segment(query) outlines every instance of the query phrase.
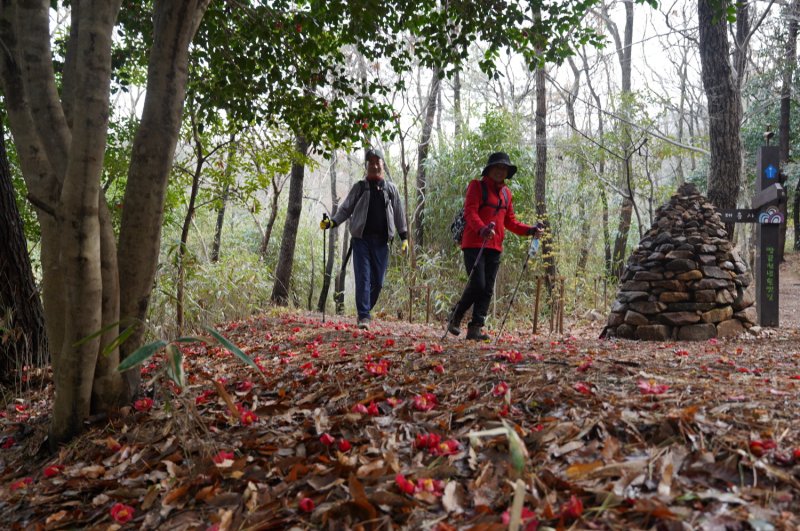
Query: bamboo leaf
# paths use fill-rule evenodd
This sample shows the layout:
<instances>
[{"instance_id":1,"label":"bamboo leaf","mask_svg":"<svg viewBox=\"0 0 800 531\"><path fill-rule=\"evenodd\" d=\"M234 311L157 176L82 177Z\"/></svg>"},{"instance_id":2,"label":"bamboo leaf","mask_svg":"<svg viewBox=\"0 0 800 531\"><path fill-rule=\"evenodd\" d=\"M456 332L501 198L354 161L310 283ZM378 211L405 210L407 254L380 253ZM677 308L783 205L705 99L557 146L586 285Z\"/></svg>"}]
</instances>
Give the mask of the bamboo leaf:
<instances>
[{"instance_id":1,"label":"bamboo leaf","mask_svg":"<svg viewBox=\"0 0 800 531\"><path fill-rule=\"evenodd\" d=\"M266 381L266 377L258 366L253 360L230 341L212 328L208 327L204 327L213 337L218 342L247 364L256 369Z\"/></svg>"},{"instance_id":2,"label":"bamboo leaf","mask_svg":"<svg viewBox=\"0 0 800 531\"><path fill-rule=\"evenodd\" d=\"M123 360L117 368L117 372L123 372L132 368L148 359L167 344L164 340L159 340L141 347Z\"/></svg>"},{"instance_id":3,"label":"bamboo leaf","mask_svg":"<svg viewBox=\"0 0 800 531\"><path fill-rule=\"evenodd\" d=\"M179 348L173 344L169 344L167 347L168 355L167 357L168 365L167 375L182 389L185 385L185 374L183 368L183 355Z\"/></svg>"},{"instance_id":4,"label":"bamboo leaf","mask_svg":"<svg viewBox=\"0 0 800 531\"><path fill-rule=\"evenodd\" d=\"M77 348L91 340L97 338L121 323L121 321L117 321L104 327L92 334L81 339L73 344L73 348Z\"/></svg>"},{"instance_id":5,"label":"bamboo leaf","mask_svg":"<svg viewBox=\"0 0 800 531\"><path fill-rule=\"evenodd\" d=\"M122 332L113 340L102 350L101 355L107 356L116 349L130 337L134 333L136 329L135 325L131 325Z\"/></svg>"}]
</instances>

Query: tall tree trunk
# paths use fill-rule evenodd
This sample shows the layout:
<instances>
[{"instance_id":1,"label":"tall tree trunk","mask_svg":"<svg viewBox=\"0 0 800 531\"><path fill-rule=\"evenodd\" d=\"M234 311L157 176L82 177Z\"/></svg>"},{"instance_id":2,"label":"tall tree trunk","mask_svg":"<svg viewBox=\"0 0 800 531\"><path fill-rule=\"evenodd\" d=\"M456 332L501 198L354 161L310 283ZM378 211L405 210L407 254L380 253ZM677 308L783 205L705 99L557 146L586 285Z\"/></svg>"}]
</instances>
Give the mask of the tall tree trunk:
<instances>
[{"instance_id":1,"label":"tall tree trunk","mask_svg":"<svg viewBox=\"0 0 800 531\"><path fill-rule=\"evenodd\" d=\"M283 233L273 289L271 299L274 303L281 305L287 305L289 300L289 291L292 273L297 234L302 208L303 185L305 164L294 162L291 169L290 185L286 218ZM297 136L296 141L296 149L304 158L307 154L308 143L304 136Z\"/></svg>"},{"instance_id":2,"label":"tall tree trunk","mask_svg":"<svg viewBox=\"0 0 800 531\"><path fill-rule=\"evenodd\" d=\"M329 292L334 264L338 231L338 226L329 230L329 235L327 245L327 260L324 266L324 274L322 288L316 310L321 312L325 309ZM337 182L337 173L336 169L337 161L337 154L334 150L332 154L330 172L332 205L331 212L331 216L335 215L338 209Z\"/></svg>"},{"instance_id":3,"label":"tall tree trunk","mask_svg":"<svg viewBox=\"0 0 800 531\"><path fill-rule=\"evenodd\" d=\"M202 19L210 0L186 0L179 2L155 0L153 20L154 24L153 43L148 64L146 96L140 125L134 140L124 202L118 249L120 288L120 311L122 322L145 323L159 255L167 185L180 129L188 71L188 47ZM125 358L140 346L146 330L141 326L121 347L121 356ZM125 373L129 395L134 396L138 390L140 371L132 370Z\"/></svg>"},{"instance_id":4,"label":"tall tree trunk","mask_svg":"<svg viewBox=\"0 0 800 531\"><path fill-rule=\"evenodd\" d=\"M551 293L556 273L555 259L552 247L552 236L550 230L551 225L548 218L546 200L547 144L546 122L547 114L546 87L546 69L541 64L535 70L535 86L536 100L535 123L536 161L535 182L535 206L537 218L545 224L545 232L542 242L542 255L545 265L547 291Z\"/></svg>"},{"instance_id":5,"label":"tall tree trunk","mask_svg":"<svg viewBox=\"0 0 800 531\"><path fill-rule=\"evenodd\" d=\"M189 231L196 209L196 201L200 185L200 180L205 159L203 156L202 146L196 132L195 133L197 159L192 179L189 201L186 214L183 222L179 244L177 251L176 311L176 327L178 336L183 336L184 332L185 268Z\"/></svg>"},{"instance_id":6,"label":"tall tree trunk","mask_svg":"<svg viewBox=\"0 0 800 531\"><path fill-rule=\"evenodd\" d=\"M461 101L461 70L456 68L453 79L453 94L454 116L454 136L457 142L459 137L460 137L463 119Z\"/></svg>"},{"instance_id":7,"label":"tall tree trunk","mask_svg":"<svg viewBox=\"0 0 800 531\"><path fill-rule=\"evenodd\" d=\"M234 164L233 160L236 150L236 138L235 133L231 133L229 141L230 142L227 159L224 182L221 198L221 205L217 212L217 216L215 232L210 259L210 261L214 263L218 262L221 244L221 238L227 204L229 196Z\"/></svg>"},{"instance_id":8,"label":"tall tree trunk","mask_svg":"<svg viewBox=\"0 0 800 531\"><path fill-rule=\"evenodd\" d=\"M621 168L621 174L619 184L620 189L627 190L626 194L622 199L616 236L613 249L612 260L612 274L616 279L621 276L625 260L633 210L634 194L631 159L633 151L630 125L622 124L620 128L625 156ZM632 39L634 16L632 2L625 2L626 21L624 32L624 40L621 44L618 36L616 37L618 58L621 65L622 115L629 119L632 94L631 90L632 60Z\"/></svg>"},{"instance_id":9,"label":"tall tree trunk","mask_svg":"<svg viewBox=\"0 0 800 531\"><path fill-rule=\"evenodd\" d=\"M793 0L789 6L787 35L785 47L782 82L779 127L779 155L781 167L785 168L790 156L790 124L791 112L792 78L797 66L797 56L798 10L800 0ZM779 259L783 262L788 220L788 204L782 207L784 220L781 225L778 252ZM800 227L795 222L795 241L798 242L798 231ZM794 208L795 217L799 216Z\"/></svg>"},{"instance_id":10,"label":"tall tree trunk","mask_svg":"<svg viewBox=\"0 0 800 531\"><path fill-rule=\"evenodd\" d=\"M741 185L741 157L740 124L742 113L740 96L729 59L729 45L726 30L725 16L720 15L715 0L698 0L699 45L702 79L707 99L709 128L710 160L708 179L708 198L719 209L735 209ZM727 223L728 239L734 239L734 223Z\"/></svg>"},{"instance_id":11,"label":"tall tree trunk","mask_svg":"<svg viewBox=\"0 0 800 531\"><path fill-rule=\"evenodd\" d=\"M0 114L0 241L5 242L0 247L0 317L10 314L10 320L4 324L10 337L0 342L0 382L10 383L24 364L41 365L48 360L47 339L44 324L43 310L31 267L22 223L17 206L5 146L4 117Z\"/></svg>"},{"instance_id":12,"label":"tall tree trunk","mask_svg":"<svg viewBox=\"0 0 800 531\"><path fill-rule=\"evenodd\" d=\"M425 116L420 143L418 147L418 159L416 185L417 189L417 202L414 219L415 235L415 245L423 246L424 239L424 222L425 198L427 191L427 180L426 165L430 144L439 91L441 86L440 74L441 70L437 67L434 71L425 108Z\"/></svg>"},{"instance_id":13,"label":"tall tree trunk","mask_svg":"<svg viewBox=\"0 0 800 531\"><path fill-rule=\"evenodd\" d=\"M278 185L277 178L274 177L271 184L272 186L273 194L271 200L270 211L267 224L259 250L262 260L266 260L268 247L278 213L280 195L283 187Z\"/></svg>"}]
</instances>

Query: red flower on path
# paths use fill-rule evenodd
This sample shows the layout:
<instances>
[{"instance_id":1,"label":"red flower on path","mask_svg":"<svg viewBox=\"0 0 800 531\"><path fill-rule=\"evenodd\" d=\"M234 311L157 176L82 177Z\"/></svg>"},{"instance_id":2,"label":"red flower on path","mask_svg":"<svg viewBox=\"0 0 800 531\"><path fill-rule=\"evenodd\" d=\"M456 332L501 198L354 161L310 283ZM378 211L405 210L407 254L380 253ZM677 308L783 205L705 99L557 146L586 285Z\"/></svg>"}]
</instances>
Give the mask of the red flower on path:
<instances>
[{"instance_id":1,"label":"red flower on path","mask_svg":"<svg viewBox=\"0 0 800 531\"><path fill-rule=\"evenodd\" d=\"M320 441L326 446L331 446L335 441L334 437L327 433L323 433L320 437Z\"/></svg>"},{"instance_id":2,"label":"red flower on path","mask_svg":"<svg viewBox=\"0 0 800 531\"><path fill-rule=\"evenodd\" d=\"M212 459L215 464L221 464L227 460L233 460L235 456L233 452L225 451L224 450L217 453Z\"/></svg>"},{"instance_id":3,"label":"red flower on path","mask_svg":"<svg viewBox=\"0 0 800 531\"><path fill-rule=\"evenodd\" d=\"M590 387L587 383L583 382L576 382L573 386L574 389L579 392L585 395L592 395L593 393Z\"/></svg>"},{"instance_id":4,"label":"red flower on path","mask_svg":"<svg viewBox=\"0 0 800 531\"><path fill-rule=\"evenodd\" d=\"M142 412L144 411L148 411L152 408L153 404L153 400L150 398L143 398L135 401L134 404L134 408L138 411Z\"/></svg>"},{"instance_id":5,"label":"red flower on path","mask_svg":"<svg viewBox=\"0 0 800 531\"><path fill-rule=\"evenodd\" d=\"M417 484L415 490L419 492L428 492L436 496L442 496L443 494L444 485L443 481L435 479L427 478L421 478L417 480Z\"/></svg>"},{"instance_id":6,"label":"red flower on path","mask_svg":"<svg viewBox=\"0 0 800 531\"><path fill-rule=\"evenodd\" d=\"M415 352L419 353L423 353L425 352L427 348L426 343L423 342L415 345Z\"/></svg>"},{"instance_id":7,"label":"red flower on path","mask_svg":"<svg viewBox=\"0 0 800 531\"><path fill-rule=\"evenodd\" d=\"M438 374L444 374L445 370L444 366L442 364L438 364L433 367L434 372L435 372Z\"/></svg>"},{"instance_id":8,"label":"red flower on path","mask_svg":"<svg viewBox=\"0 0 800 531\"><path fill-rule=\"evenodd\" d=\"M414 446L420 449L431 449L437 447L441 440L441 438L438 434L430 433L425 434L417 434L416 436Z\"/></svg>"},{"instance_id":9,"label":"red flower on path","mask_svg":"<svg viewBox=\"0 0 800 531\"><path fill-rule=\"evenodd\" d=\"M765 453L770 450L777 449L777 444L774 440L768 439L763 440L756 440L750 441L749 446L751 453L757 457L761 457Z\"/></svg>"},{"instance_id":10,"label":"red flower on path","mask_svg":"<svg viewBox=\"0 0 800 531\"><path fill-rule=\"evenodd\" d=\"M524 531L537 531L539 523L536 519L536 513L524 506L521 513L522 522L525 524ZM503 525L509 525L511 516L508 510L502 514L502 521Z\"/></svg>"},{"instance_id":11,"label":"red flower on path","mask_svg":"<svg viewBox=\"0 0 800 531\"><path fill-rule=\"evenodd\" d=\"M443 353L444 350L442 346L438 344L433 344L431 347L431 351L436 354L440 354Z\"/></svg>"},{"instance_id":12,"label":"red flower on path","mask_svg":"<svg viewBox=\"0 0 800 531\"><path fill-rule=\"evenodd\" d=\"M313 511L315 507L314 501L306 496L305 498L301 499L298 506L301 511L309 513Z\"/></svg>"},{"instance_id":13,"label":"red flower on path","mask_svg":"<svg viewBox=\"0 0 800 531\"><path fill-rule=\"evenodd\" d=\"M403 402L399 399L395 397L390 397L386 399L386 402L393 408L397 406Z\"/></svg>"},{"instance_id":14,"label":"red flower on path","mask_svg":"<svg viewBox=\"0 0 800 531\"><path fill-rule=\"evenodd\" d=\"M10 484L10 489L12 492L21 489L28 488L26 487L34 481L31 477L25 477Z\"/></svg>"},{"instance_id":15,"label":"red flower on path","mask_svg":"<svg viewBox=\"0 0 800 531\"><path fill-rule=\"evenodd\" d=\"M493 396L498 397L503 397L509 389L509 387L507 383L503 381L499 382L501 383L496 384L492 391Z\"/></svg>"},{"instance_id":16,"label":"red flower on path","mask_svg":"<svg viewBox=\"0 0 800 531\"><path fill-rule=\"evenodd\" d=\"M253 386L253 385L252 381L246 380L237 384L236 389L239 392L247 392L251 390Z\"/></svg>"},{"instance_id":17,"label":"red flower on path","mask_svg":"<svg viewBox=\"0 0 800 531\"><path fill-rule=\"evenodd\" d=\"M378 362L369 362L365 363L365 369L371 374L375 376L383 376L387 374L389 368L389 364L388 360L381 360Z\"/></svg>"},{"instance_id":18,"label":"red flower on path","mask_svg":"<svg viewBox=\"0 0 800 531\"><path fill-rule=\"evenodd\" d=\"M348 440L344 439L340 439L337 445L339 451L343 452L348 452L352 447L351 443Z\"/></svg>"},{"instance_id":19,"label":"red flower on path","mask_svg":"<svg viewBox=\"0 0 800 531\"><path fill-rule=\"evenodd\" d=\"M124 524L131 520L134 516L135 510L133 507L120 503L117 503L111 508L110 513L112 517L117 523Z\"/></svg>"},{"instance_id":20,"label":"red flower on path","mask_svg":"<svg viewBox=\"0 0 800 531\"><path fill-rule=\"evenodd\" d=\"M367 414L368 412L367 408L364 404L358 403L353 406L352 410L354 413Z\"/></svg>"},{"instance_id":21,"label":"red flower on path","mask_svg":"<svg viewBox=\"0 0 800 531\"><path fill-rule=\"evenodd\" d=\"M424 393L415 396L413 401L415 409L419 411L429 411L435 408L437 404L437 399L435 395L431 393Z\"/></svg>"},{"instance_id":22,"label":"red flower on path","mask_svg":"<svg viewBox=\"0 0 800 531\"><path fill-rule=\"evenodd\" d=\"M367 408L367 413L372 416L377 416L381 413L380 412L377 405L373 400Z\"/></svg>"},{"instance_id":23,"label":"red flower on path","mask_svg":"<svg viewBox=\"0 0 800 531\"><path fill-rule=\"evenodd\" d=\"M451 439L446 441L441 442L437 445L430 449L431 453L435 455L440 456L452 455L456 453L460 450L460 443L455 440Z\"/></svg>"},{"instance_id":24,"label":"red flower on path","mask_svg":"<svg viewBox=\"0 0 800 531\"><path fill-rule=\"evenodd\" d=\"M240 423L245 426L250 425L258 421L258 416L252 411L247 409L243 409L240 418Z\"/></svg>"},{"instance_id":25,"label":"red flower on path","mask_svg":"<svg viewBox=\"0 0 800 531\"><path fill-rule=\"evenodd\" d=\"M384 346L386 348L393 347L395 344L395 340L393 339L386 339Z\"/></svg>"},{"instance_id":26,"label":"red flower on path","mask_svg":"<svg viewBox=\"0 0 800 531\"><path fill-rule=\"evenodd\" d=\"M402 474L398 473L395 478L395 481L402 493L411 494L415 492L416 488L415 484L407 479Z\"/></svg>"},{"instance_id":27,"label":"red flower on path","mask_svg":"<svg viewBox=\"0 0 800 531\"><path fill-rule=\"evenodd\" d=\"M51 478L61 474L61 471L64 469L64 465L52 465L45 468L43 473L46 478Z\"/></svg>"},{"instance_id":28,"label":"red flower on path","mask_svg":"<svg viewBox=\"0 0 800 531\"><path fill-rule=\"evenodd\" d=\"M669 388L669 386L664 384L656 384L654 380L639 380L637 386L642 394L646 394L659 395L665 393Z\"/></svg>"},{"instance_id":29,"label":"red flower on path","mask_svg":"<svg viewBox=\"0 0 800 531\"><path fill-rule=\"evenodd\" d=\"M570 499L561 507L561 514L564 518L571 519L575 519L579 518L582 514L584 509L582 501L573 494Z\"/></svg>"}]
</instances>

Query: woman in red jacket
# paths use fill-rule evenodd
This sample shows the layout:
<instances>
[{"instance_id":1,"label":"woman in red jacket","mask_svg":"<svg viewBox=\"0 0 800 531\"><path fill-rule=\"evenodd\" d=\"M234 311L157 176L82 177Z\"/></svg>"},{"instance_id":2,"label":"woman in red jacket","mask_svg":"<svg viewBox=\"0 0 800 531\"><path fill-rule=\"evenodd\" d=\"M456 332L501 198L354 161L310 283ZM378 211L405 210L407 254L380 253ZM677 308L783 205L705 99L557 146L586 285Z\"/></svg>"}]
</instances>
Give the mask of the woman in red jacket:
<instances>
[{"instance_id":1,"label":"woman in red jacket","mask_svg":"<svg viewBox=\"0 0 800 531\"><path fill-rule=\"evenodd\" d=\"M461 242L465 264L470 280L461 298L454 308L448 326L449 333L460 335L460 324L467 311L472 307L472 318L468 325L467 340L486 340L490 338L482 331L493 293L496 276L499 267L505 233L505 228L520 236L536 236L540 229L536 226L531 226L518 222L514 214L511 190L505 185L505 180L513 177L517 170L506 153L498 152L490 154L480 180L472 180L467 189L464 206L465 227Z\"/></svg>"}]
</instances>

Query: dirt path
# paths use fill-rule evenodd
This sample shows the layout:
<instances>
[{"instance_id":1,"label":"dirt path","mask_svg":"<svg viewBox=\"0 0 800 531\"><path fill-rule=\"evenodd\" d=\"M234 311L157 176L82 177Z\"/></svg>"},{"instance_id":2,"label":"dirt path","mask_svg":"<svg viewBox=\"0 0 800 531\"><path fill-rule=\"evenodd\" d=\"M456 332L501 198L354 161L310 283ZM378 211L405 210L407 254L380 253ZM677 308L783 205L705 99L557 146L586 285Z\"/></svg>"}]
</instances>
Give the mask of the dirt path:
<instances>
[{"instance_id":1,"label":"dirt path","mask_svg":"<svg viewBox=\"0 0 800 531\"><path fill-rule=\"evenodd\" d=\"M786 261L780 266L780 327L783 329L789 329L800 330L800 252L795 252L786 256Z\"/></svg>"}]
</instances>

